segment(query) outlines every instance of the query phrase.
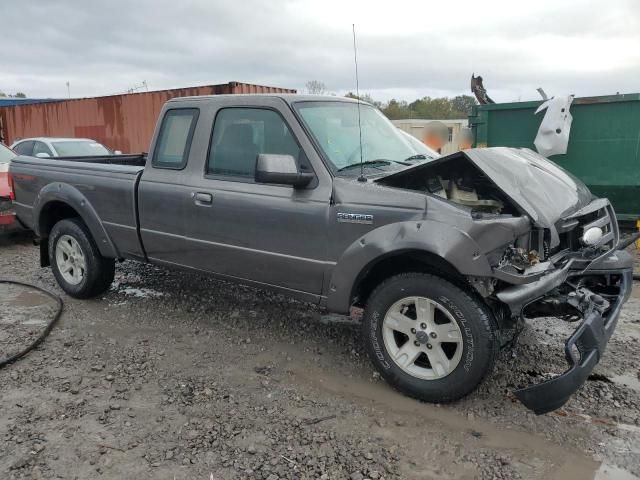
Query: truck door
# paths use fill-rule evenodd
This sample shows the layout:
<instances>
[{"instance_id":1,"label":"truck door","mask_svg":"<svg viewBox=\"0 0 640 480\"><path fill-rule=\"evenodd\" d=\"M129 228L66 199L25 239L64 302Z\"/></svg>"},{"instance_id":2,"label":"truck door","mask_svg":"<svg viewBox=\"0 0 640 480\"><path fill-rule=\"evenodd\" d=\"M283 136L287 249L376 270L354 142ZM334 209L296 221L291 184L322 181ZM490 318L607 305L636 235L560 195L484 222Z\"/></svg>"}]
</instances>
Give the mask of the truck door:
<instances>
[{"instance_id":1,"label":"truck door","mask_svg":"<svg viewBox=\"0 0 640 480\"><path fill-rule=\"evenodd\" d=\"M142 176L138 189L138 205L140 234L145 252L149 260L155 263L163 263L171 265L182 265L184 261L183 255L185 244L185 207L191 191L184 185L185 169L190 154L192 140L200 112L198 108L170 108L165 111L160 127L155 136L154 146Z\"/></svg>"},{"instance_id":2,"label":"truck door","mask_svg":"<svg viewBox=\"0 0 640 480\"><path fill-rule=\"evenodd\" d=\"M203 160L204 170L192 171L187 180L191 189L191 199L187 206L186 219L187 225L186 254L191 266L223 275L276 286L292 291L317 296L321 294L324 272L334 264L326 260L327 218L331 193L331 178L314 151L288 106L279 98L241 99L230 101L228 108L218 101L211 114L213 127L208 133L207 140L209 144ZM290 186L254 183L254 175L257 155L262 153L293 155L298 161L299 168L316 174L315 180L305 189L295 189ZM237 102L246 102L247 106L239 106ZM252 101L259 102L259 106L250 105Z\"/></svg>"}]
</instances>

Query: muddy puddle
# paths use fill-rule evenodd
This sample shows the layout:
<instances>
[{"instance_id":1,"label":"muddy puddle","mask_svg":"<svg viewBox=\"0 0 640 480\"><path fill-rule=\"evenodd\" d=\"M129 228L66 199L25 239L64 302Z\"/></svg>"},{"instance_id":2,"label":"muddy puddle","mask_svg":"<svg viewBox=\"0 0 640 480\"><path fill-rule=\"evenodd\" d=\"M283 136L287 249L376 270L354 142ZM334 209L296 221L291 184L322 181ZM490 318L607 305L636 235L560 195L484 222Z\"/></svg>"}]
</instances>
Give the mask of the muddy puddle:
<instances>
[{"instance_id":1,"label":"muddy puddle","mask_svg":"<svg viewBox=\"0 0 640 480\"><path fill-rule=\"evenodd\" d=\"M26 346L46 327L54 312L55 304L48 296L38 291L17 285L7 284L0 284L0 332L0 358L4 358Z\"/></svg>"},{"instance_id":2,"label":"muddy puddle","mask_svg":"<svg viewBox=\"0 0 640 480\"><path fill-rule=\"evenodd\" d=\"M597 471L595 475L594 480L639 480L638 477L625 470L618 467L606 464L603 463Z\"/></svg>"},{"instance_id":3,"label":"muddy puddle","mask_svg":"<svg viewBox=\"0 0 640 480\"><path fill-rule=\"evenodd\" d=\"M8 304L15 307L37 307L45 305L51 303L51 299L45 295L40 292L36 291L23 290L11 299L9 299Z\"/></svg>"},{"instance_id":4,"label":"muddy puddle","mask_svg":"<svg viewBox=\"0 0 640 480\"><path fill-rule=\"evenodd\" d=\"M373 409L381 411L395 420L394 424L385 428L393 430L393 425L401 425L402 436L408 443L407 448L412 449L412 445L419 445L418 439L425 435L425 427L435 431L464 448L483 449L499 452L509 452L522 473L531 467L532 473L540 468L547 470L547 479L580 480L593 478L601 464L577 450L563 446L551 444L546 438L517 429L504 429L484 419L472 418L456 411L455 406L442 406L423 403L400 394L382 382L368 382L319 369L307 365L303 368L290 368L289 374L310 386L319 387L335 395L369 404ZM419 459L424 453L417 450L411 455ZM619 477L600 477L604 479L616 479Z\"/></svg>"},{"instance_id":5,"label":"muddy puddle","mask_svg":"<svg viewBox=\"0 0 640 480\"><path fill-rule=\"evenodd\" d=\"M610 379L612 382L621 385L623 385L636 391L640 392L640 379L638 376L631 373L623 373L625 374L611 376Z\"/></svg>"}]
</instances>

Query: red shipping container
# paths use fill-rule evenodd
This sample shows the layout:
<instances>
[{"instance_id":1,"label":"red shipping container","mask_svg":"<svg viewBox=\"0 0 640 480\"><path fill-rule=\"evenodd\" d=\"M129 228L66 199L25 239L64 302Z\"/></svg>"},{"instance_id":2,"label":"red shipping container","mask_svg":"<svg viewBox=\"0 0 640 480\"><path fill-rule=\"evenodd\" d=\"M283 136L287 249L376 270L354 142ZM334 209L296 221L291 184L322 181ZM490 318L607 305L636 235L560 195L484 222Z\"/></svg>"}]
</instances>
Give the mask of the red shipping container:
<instances>
[{"instance_id":1,"label":"red shipping container","mask_svg":"<svg viewBox=\"0 0 640 480\"><path fill-rule=\"evenodd\" d=\"M202 95L276 93L297 93L292 89L231 82L224 84L89 98L74 99L24 105L0 107L0 140L9 146L18 139L43 136L50 137L80 137L94 139L112 149L128 153L140 153L148 150L159 112L164 103L171 98Z\"/></svg>"}]
</instances>

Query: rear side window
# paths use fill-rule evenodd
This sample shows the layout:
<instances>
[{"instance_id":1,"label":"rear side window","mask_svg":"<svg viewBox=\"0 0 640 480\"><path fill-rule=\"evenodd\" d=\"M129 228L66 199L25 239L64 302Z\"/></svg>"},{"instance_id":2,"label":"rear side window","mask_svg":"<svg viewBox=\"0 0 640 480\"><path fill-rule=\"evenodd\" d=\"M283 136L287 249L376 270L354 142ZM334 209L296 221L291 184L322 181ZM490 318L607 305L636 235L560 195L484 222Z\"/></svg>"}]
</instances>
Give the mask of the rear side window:
<instances>
[{"instance_id":1,"label":"rear side window","mask_svg":"<svg viewBox=\"0 0 640 480\"><path fill-rule=\"evenodd\" d=\"M186 164L188 157L192 138L199 113L199 109L175 109L168 110L163 119L155 149L152 165L159 168L182 169Z\"/></svg>"},{"instance_id":2,"label":"rear side window","mask_svg":"<svg viewBox=\"0 0 640 480\"><path fill-rule=\"evenodd\" d=\"M33 141L26 141L19 144L14 148L15 152L19 155L23 155L30 156L33 154L33 147L35 142Z\"/></svg>"},{"instance_id":3,"label":"rear side window","mask_svg":"<svg viewBox=\"0 0 640 480\"><path fill-rule=\"evenodd\" d=\"M253 108L228 108L222 110L217 114L212 136L207 167L207 174L237 177L241 180L253 180L255 173L256 161L259 154L272 154L291 155L300 163L302 151L289 128L281 116L273 110Z\"/></svg>"}]
</instances>

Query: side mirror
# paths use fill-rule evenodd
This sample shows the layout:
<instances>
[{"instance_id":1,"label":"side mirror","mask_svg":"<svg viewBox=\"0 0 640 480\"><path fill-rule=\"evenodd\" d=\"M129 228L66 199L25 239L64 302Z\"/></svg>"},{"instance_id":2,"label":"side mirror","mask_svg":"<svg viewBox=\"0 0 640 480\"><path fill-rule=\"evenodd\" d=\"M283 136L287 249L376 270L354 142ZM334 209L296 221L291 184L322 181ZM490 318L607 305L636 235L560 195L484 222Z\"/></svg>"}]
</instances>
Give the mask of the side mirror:
<instances>
[{"instance_id":1,"label":"side mirror","mask_svg":"<svg viewBox=\"0 0 640 480\"><path fill-rule=\"evenodd\" d=\"M299 171L296 161L293 156L289 155L265 154L258 154L255 175L255 180L257 183L280 184L290 185L296 188L301 188L306 186L315 178L313 173Z\"/></svg>"},{"instance_id":2,"label":"side mirror","mask_svg":"<svg viewBox=\"0 0 640 480\"><path fill-rule=\"evenodd\" d=\"M38 158L50 158L50 155L48 153L42 152L41 153L37 153L35 156Z\"/></svg>"}]
</instances>

